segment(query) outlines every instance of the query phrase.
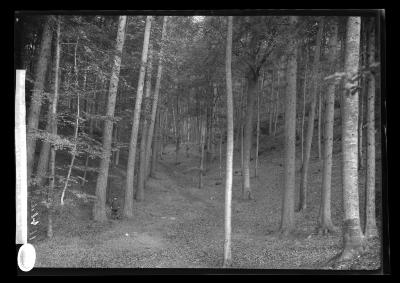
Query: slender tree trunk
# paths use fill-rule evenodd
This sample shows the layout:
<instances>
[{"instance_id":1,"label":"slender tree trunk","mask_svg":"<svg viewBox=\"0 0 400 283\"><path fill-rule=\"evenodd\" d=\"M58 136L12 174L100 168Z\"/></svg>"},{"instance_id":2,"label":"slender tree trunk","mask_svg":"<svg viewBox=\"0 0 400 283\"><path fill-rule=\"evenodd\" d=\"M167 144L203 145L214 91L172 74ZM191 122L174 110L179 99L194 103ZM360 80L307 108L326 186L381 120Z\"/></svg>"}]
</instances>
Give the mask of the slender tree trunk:
<instances>
[{"instance_id":1,"label":"slender tree trunk","mask_svg":"<svg viewBox=\"0 0 400 283\"><path fill-rule=\"evenodd\" d=\"M312 72L311 87L311 107L309 111L307 128L305 146L305 151L304 160L302 165L300 187L300 198L298 210L299 211L305 210L307 205L307 182L309 163L311 151L312 139L313 135L315 114L317 90L317 83L316 78L318 78L320 51L321 44L324 26L324 19L322 16L319 21L319 27L316 40L316 45Z\"/></svg>"},{"instance_id":2,"label":"slender tree trunk","mask_svg":"<svg viewBox=\"0 0 400 283\"><path fill-rule=\"evenodd\" d=\"M244 129L243 150L243 184L242 199L253 199L250 184L250 159L252 143L253 127L253 118L254 106L257 93L257 78L250 74L248 81L247 104L245 125Z\"/></svg>"},{"instance_id":3,"label":"slender tree trunk","mask_svg":"<svg viewBox=\"0 0 400 283\"><path fill-rule=\"evenodd\" d=\"M153 99L152 109L151 116L151 120L148 132L147 139L149 141L152 141L153 139L155 123L156 116L158 107L159 93L161 82L163 66L163 59L164 49L163 45L165 41L166 34L166 30L168 17L164 15L163 20L163 24L161 40L161 45L159 55L157 74L155 89ZM146 165L147 171L146 175L148 176L150 174L149 169L149 163L151 152L151 143L148 141L146 149ZM154 147L153 150L154 152Z\"/></svg>"},{"instance_id":4,"label":"slender tree trunk","mask_svg":"<svg viewBox=\"0 0 400 283\"><path fill-rule=\"evenodd\" d=\"M273 136L275 136L276 135L277 123L279 115L280 105L279 101L280 93L280 75L279 68L280 70L280 65L279 65L277 74L278 78L277 85L278 83L275 99L275 103L274 120L274 127Z\"/></svg>"},{"instance_id":5,"label":"slender tree trunk","mask_svg":"<svg viewBox=\"0 0 400 283\"><path fill-rule=\"evenodd\" d=\"M51 131L53 135L57 135L57 120L56 116L57 112L58 94L59 86L59 76L60 54L60 15L57 19L56 36L56 56L54 70L54 95L53 95L51 112L48 114L51 115ZM48 212L48 222L47 237L51 238L53 235L52 206L54 187L55 189L55 167L56 149L51 145L50 154L50 159L49 163L50 171L50 181L48 195L48 205L49 203Z\"/></svg>"},{"instance_id":6,"label":"slender tree trunk","mask_svg":"<svg viewBox=\"0 0 400 283\"><path fill-rule=\"evenodd\" d=\"M131 218L133 215L133 194L134 178L136 155L137 143L137 139L139 124L141 109L143 90L145 71L147 63L147 58L151 26L152 16L146 16L146 22L143 47L139 76L133 120L132 129L130 140L127 171L127 176L126 180L124 209L123 213L125 217Z\"/></svg>"},{"instance_id":7,"label":"slender tree trunk","mask_svg":"<svg viewBox=\"0 0 400 283\"><path fill-rule=\"evenodd\" d=\"M304 161L304 131L305 113L306 99L307 81L307 72L308 66L307 62L308 58L308 50L307 48L306 57L306 63L304 77L303 97L302 106L302 111L301 130L301 161L302 165Z\"/></svg>"},{"instance_id":8,"label":"slender tree trunk","mask_svg":"<svg viewBox=\"0 0 400 283\"><path fill-rule=\"evenodd\" d=\"M226 60L226 73L227 95L227 140L226 163L226 170L225 193L225 218L224 225L225 229L224 252L224 259L223 266L226 267L230 266L232 261L231 250L231 214L232 186L233 160L233 152L234 148L233 141L233 128L234 130L233 121L233 102L232 83L231 64L232 42L232 25L233 17L229 15L228 20L228 33L227 37Z\"/></svg>"},{"instance_id":9,"label":"slender tree trunk","mask_svg":"<svg viewBox=\"0 0 400 283\"><path fill-rule=\"evenodd\" d=\"M50 16L46 16L46 20L42 34L41 44L38 58L37 63L35 69L35 80L33 88L33 92L31 100L28 118L27 131L27 171L28 185L32 174L36 147L36 141L35 132L38 128L40 112L42 104L42 94L44 89L44 85L50 56L52 34L50 26L50 22L51 20Z\"/></svg>"},{"instance_id":10,"label":"slender tree trunk","mask_svg":"<svg viewBox=\"0 0 400 283\"><path fill-rule=\"evenodd\" d=\"M144 198L144 190L146 178L146 171L147 167L146 160L146 145L148 142L151 146L151 140L147 140L148 129L147 124L147 120L149 112L149 99L151 95L152 66L152 45L150 42L149 46L148 57L148 65L146 71L147 72L146 77L146 86L145 99L143 105L143 112L142 119L143 117L141 138L140 147L140 153L138 180L137 188L135 198L138 201L142 201Z\"/></svg>"},{"instance_id":11,"label":"slender tree trunk","mask_svg":"<svg viewBox=\"0 0 400 283\"><path fill-rule=\"evenodd\" d=\"M157 113L157 119L155 123L153 140L152 155L152 160L150 170L150 175L151 177L155 177L157 166L157 161L159 148L161 148L161 135L160 118L161 116L159 110Z\"/></svg>"},{"instance_id":12,"label":"slender tree trunk","mask_svg":"<svg viewBox=\"0 0 400 283\"><path fill-rule=\"evenodd\" d=\"M103 152L104 156L101 158L99 172L97 179L96 190L96 195L97 199L94 206L93 211L94 221L106 221L106 215L105 207L106 197L106 192L111 150L112 141L113 123L112 118L114 117L114 113L116 101L121 63L122 53L125 37L125 29L127 18L127 16L120 16L119 19L118 30L116 42L116 52L114 59L109 88L109 96L106 115L108 119L104 121L103 144Z\"/></svg>"},{"instance_id":13,"label":"slender tree trunk","mask_svg":"<svg viewBox=\"0 0 400 283\"><path fill-rule=\"evenodd\" d=\"M80 96L78 88L79 86L78 76L77 55L77 50L79 38L78 36L77 42L75 46L74 61L75 86L75 88L78 92L77 93L77 98L76 102L77 106L76 108L77 114L75 123L74 140L74 144L73 148L71 152L71 161L64 186L61 197L61 205L64 205L64 198L67 187L69 182L77 152L78 134L79 130L80 108Z\"/></svg>"},{"instance_id":14,"label":"slender tree trunk","mask_svg":"<svg viewBox=\"0 0 400 283\"><path fill-rule=\"evenodd\" d=\"M199 189L202 189L203 185L203 180L204 162L204 149L205 143L206 125L206 121L203 121L201 128L200 144L201 150L200 164L199 177Z\"/></svg>"},{"instance_id":15,"label":"slender tree trunk","mask_svg":"<svg viewBox=\"0 0 400 283\"><path fill-rule=\"evenodd\" d=\"M372 238L378 236L378 232L376 223L375 192L375 74L371 73L368 77L369 81L368 86L367 113L367 149L366 153L367 159L366 186L366 217L365 236L368 238ZM375 63L375 38L374 21L370 22L369 39L368 48L369 46L369 66Z\"/></svg>"},{"instance_id":16,"label":"slender tree trunk","mask_svg":"<svg viewBox=\"0 0 400 283\"><path fill-rule=\"evenodd\" d=\"M339 260L346 260L352 258L362 247L363 241L363 237L360 225L358 185L358 97L357 83L351 80L358 73L359 57L360 31L360 27L361 17L349 17L347 21L346 49L345 56L345 88L342 97L342 155L343 153L342 162L343 202L344 212L343 239L344 244L342 253Z\"/></svg>"},{"instance_id":17,"label":"slender tree trunk","mask_svg":"<svg viewBox=\"0 0 400 283\"><path fill-rule=\"evenodd\" d=\"M285 174L284 181L284 193L282 205L282 217L280 230L283 235L288 235L294 227L294 211L295 189L295 154L296 114L296 97L297 75L297 44L296 39L292 38L289 44L289 51L287 67L287 83L285 99L285 155L284 170ZM297 22L297 16L290 16L290 24L294 27Z\"/></svg>"},{"instance_id":18,"label":"slender tree trunk","mask_svg":"<svg viewBox=\"0 0 400 283\"><path fill-rule=\"evenodd\" d=\"M324 138L325 136L324 149L323 164L322 187L321 203L319 221L319 229L322 234L324 234L337 231L337 228L333 225L331 217L331 188L332 166L333 133L334 123L334 106L336 85L334 81L330 81L328 87L326 96L325 123L325 131ZM331 36L330 34L329 51L329 62L331 66L330 74L336 73L336 59L338 52L338 44L337 40L338 30L337 19L334 19L330 26Z\"/></svg>"},{"instance_id":19,"label":"slender tree trunk","mask_svg":"<svg viewBox=\"0 0 400 283\"><path fill-rule=\"evenodd\" d=\"M321 127L322 117L322 101L323 99L322 94L319 90L318 95L318 131L317 135L318 139L317 138L318 148L318 158L320 161L322 156L321 151L321 139L322 131ZM319 79L318 81L320 81Z\"/></svg>"},{"instance_id":20,"label":"slender tree trunk","mask_svg":"<svg viewBox=\"0 0 400 283\"><path fill-rule=\"evenodd\" d=\"M272 117L274 106L273 107L274 95L274 70L272 70L271 85L271 89L269 103L269 127L268 134L271 135L272 133L272 125L273 115Z\"/></svg>"},{"instance_id":21,"label":"slender tree trunk","mask_svg":"<svg viewBox=\"0 0 400 283\"><path fill-rule=\"evenodd\" d=\"M259 99L260 101L260 93L262 90L263 82L264 82L262 78L260 90L257 93L257 119L256 140L256 144L255 169L255 177L259 176L258 175L258 162L259 148L259 144L260 126L260 105Z\"/></svg>"}]
</instances>

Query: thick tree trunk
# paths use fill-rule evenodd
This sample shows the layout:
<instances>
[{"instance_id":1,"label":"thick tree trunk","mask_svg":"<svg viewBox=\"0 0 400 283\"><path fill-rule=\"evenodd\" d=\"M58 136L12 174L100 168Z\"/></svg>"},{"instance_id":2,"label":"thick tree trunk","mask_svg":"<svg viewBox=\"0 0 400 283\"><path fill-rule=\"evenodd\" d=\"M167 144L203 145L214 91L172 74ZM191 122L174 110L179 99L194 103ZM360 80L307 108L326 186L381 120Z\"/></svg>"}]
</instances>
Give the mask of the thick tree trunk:
<instances>
[{"instance_id":1,"label":"thick tree trunk","mask_svg":"<svg viewBox=\"0 0 400 283\"><path fill-rule=\"evenodd\" d=\"M253 118L254 106L256 98L257 92L257 78L253 74L249 74L248 81L247 106L246 113L246 117L244 130L243 149L243 184L242 199L253 199L250 184L250 162L252 142L253 128Z\"/></svg>"},{"instance_id":2,"label":"thick tree trunk","mask_svg":"<svg viewBox=\"0 0 400 283\"><path fill-rule=\"evenodd\" d=\"M346 49L345 56L345 88L342 97L342 172L343 194L344 219L343 232L343 252L338 260L346 260L352 258L362 248L363 238L360 225L359 206L358 181L358 98L357 82L352 81L353 77L357 75L358 71L359 59L360 29L361 17L349 17L347 21Z\"/></svg>"},{"instance_id":3,"label":"thick tree trunk","mask_svg":"<svg viewBox=\"0 0 400 283\"><path fill-rule=\"evenodd\" d=\"M378 232L376 223L375 190L375 75L372 73L368 75L369 80L368 84L367 113L367 153L366 151L367 159L366 186L366 216L365 237L370 238L378 236ZM369 67L375 62L375 36L374 23L372 20L369 34Z\"/></svg>"},{"instance_id":4,"label":"thick tree trunk","mask_svg":"<svg viewBox=\"0 0 400 283\"><path fill-rule=\"evenodd\" d=\"M150 35L152 16L147 16L145 30L144 39L139 77L135 105L133 121L131 135L130 140L128 160L125 193L124 211L123 212L124 216L130 218L133 216L133 194L134 178L136 155L137 143L137 139L141 109L144 81L148 50Z\"/></svg>"},{"instance_id":5,"label":"thick tree trunk","mask_svg":"<svg viewBox=\"0 0 400 283\"><path fill-rule=\"evenodd\" d=\"M151 95L152 65L152 45L150 42L149 46L148 57L148 65L146 71L147 72L146 77L146 88L145 97L143 105L143 111L142 119L143 117L141 138L140 147L140 152L138 180L137 188L135 198L138 201L142 201L144 198L144 190L146 178L146 172L147 168L146 159L146 147L148 142L151 146L151 140L147 140L148 128L148 116L150 107L149 103L149 99Z\"/></svg>"},{"instance_id":6,"label":"thick tree trunk","mask_svg":"<svg viewBox=\"0 0 400 283\"><path fill-rule=\"evenodd\" d=\"M325 234L328 232L334 232L338 229L333 225L331 217L331 188L332 166L333 133L334 123L334 106L336 85L334 81L330 81L328 87L326 97L325 122L325 131L324 138L325 136L323 159L322 193L321 198L321 203L319 221L319 228L321 233ZM331 35L330 33L329 52L329 62L331 65L330 75L336 72L336 57L338 53L338 44L337 40L338 30L337 19L335 19L330 26Z\"/></svg>"},{"instance_id":7,"label":"thick tree trunk","mask_svg":"<svg viewBox=\"0 0 400 283\"><path fill-rule=\"evenodd\" d=\"M151 152L151 141L153 141L154 130L157 111L158 107L159 93L161 82L163 66L163 59L164 49L163 45L165 41L166 34L166 30L168 17L164 16L163 20L163 24L161 40L161 45L159 55L157 74L155 89L153 99L152 109L151 116L151 120L147 136L148 143L146 149L146 169L147 167L146 178L150 174L149 169L149 163Z\"/></svg>"},{"instance_id":8,"label":"thick tree trunk","mask_svg":"<svg viewBox=\"0 0 400 283\"><path fill-rule=\"evenodd\" d=\"M304 160L302 165L300 187L300 197L298 211L305 210L307 205L307 182L309 164L314 126L315 113L317 93L317 81L319 69L320 62L320 50L323 32L324 26L324 18L320 18L318 31L316 41L316 45L312 72L311 87L311 106L309 111L307 128L305 146L305 151Z\"/></svg>"},{"instance_id":9,"label":"thick tree trunk","mask_svg":"<svg viewBox=\"0 0 400 283\"><path fill-rule=\"evenodd\" d=\"M280 231L283 235L287 235L294 229L294 211L295 189L295 145L296 123L296 97L297 75L297 43L295 38L291 38L289 45L289 50L287 68L287 85L285 97L285 151L284 174L284 192L282 206L282 215ZM297 22L297 16L290 16L290 24L294 27Z\"/></svg>"},{"instance_id":10,"label":"thick tree trunk","mask_svg":"<svg viewBox=\"0 0 400 283\"><path fill-rule=\"evenodd\" d=\"M50 26L50 22L51 20L50 16L47 16L42 35L40 50L35 69L35 81L34 83L28 118L27 131L27 171L28 185L32 174L36 147L36 138L34 133L38 128L40 112L42 104L42 93L44 89L44 85L50 56L52 33Z\"/></svg>"},{"instance_id":11,"label":"thick tree trunk","mask_svg":"<svg viewBox=\"0 0 400 283\"><path fill-rule=\"evenodd\" d=\"M109 89L109 96L106 115L108 119L104 121L103 144L103 152L104 156L101 158L99 172L97 179L96 190L96 195L97 199L93 209L93 216L95 221L103 221L107 220L105 211L106 193L109 167L112 141L113 123L112 118L114 117L114 113L118 86L122 55L125 37L125 29L127 18L127 16L120 16L119 19L118 30L116 42L116 53L114 57Z\"/></svg>"},{"instance_id":12,"label":"thick tree trunk","mask_svg":"<svg viewBox=\"0 0 400 283\"><path fill-rule=\"evenodd\" d=\"M226 267L230 266L232 261L231 250L231 214L232 186L233 160L233 152L234 148L233 141L233 128L233 102L232 83L231 64L232 42L232 25L233 17L229 15L228 20L228 33L227 37L226 60L226 69L227 103L227 140L226 163L225 203L225 218L224 225L225 229L224 252L224 259L223 266Z\"/></svg>"}]
</instances>

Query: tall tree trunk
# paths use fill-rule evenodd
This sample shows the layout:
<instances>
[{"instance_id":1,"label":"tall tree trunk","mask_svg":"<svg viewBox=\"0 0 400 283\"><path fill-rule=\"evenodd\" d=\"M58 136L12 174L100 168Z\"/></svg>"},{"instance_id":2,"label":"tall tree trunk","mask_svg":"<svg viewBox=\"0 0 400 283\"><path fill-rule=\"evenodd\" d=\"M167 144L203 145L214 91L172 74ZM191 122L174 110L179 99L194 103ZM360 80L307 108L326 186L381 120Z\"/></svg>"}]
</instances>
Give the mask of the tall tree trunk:
<instances>
[{"instance_id":1,"label":"tall tree trunk","mask_svg":"<svg viewBox=\"0 0 400 283\"><path fill-rule=\"evenodd\" d=\"M318 95L318 130L317 135L318 155L318 159L321 160L321 155L322 157L321 150L321 139L322 131L321 127L322 123L322 101L323 99L322 94L319 90ZM319 79L318 81L320 81Z\"/></svg>"},{"instance_id":2,"label":"tall tree trunk","mask_svg":"<svg viewBox=\"0 0 400 283\"><path fill-rule=\"evenodd\" d=\"M319 228L321 233L324 234L337 231L337 228L333 225L331 217L331 188L332 166L333 133L334 123L334 106L336 85L334 81L330 81L328 87L326 96L325 123L325 131L324 138L325 136L324 148L323 165L322 188L321 203L319 221ZM335 17L330 26L329 59L329 64L331 65L330 74L336 73L336 59L338 52L338 40L337 42L338 30L337 20Z\"/></svg>"},{"instance_id":3,"label":"tall tree trunk","mask_svg":"<svg viewBox=\"0 0 400 283\"><path fill-rule=\"evenodd\" d=\"M78 74L77 57L77 50L79 38L78 36L77 41L75 46L74 59L74 65L75 85L75 89L77 92L76 109L77 113L75 122L74 137L74 143L73 148L71 152L71 162L68 171L64 187L61 196L61 205L64 205L64 198L67 187L69 182L77 152L78 134L79 130L80 108L80 96L78 88L79 86Z\"/></svg>"},{"instance_id":4,"label":"tall tree trunk","mask_svg":"<svg viewBox=\"0 0 400 283\"><path fill-rule=\"evenodd\" d=\"M147 16L145 30L143 46L140 70L136 98L134 113L131 136L130 141L126 179L125 196L124 209L123 213L125 217L131 218L133 215L133 194L134 178L136 155L137 143L137 139L141 109L144 81L146 65L147 65L147 58L151 26L152 16Z\"/></svg>"},{"instance_id":5,"label":"tall tree trunk","mask_svg":"<svg viewBox=\"0 0 400 283\"><path fill-rule=\"evenodd\" d=\"M226 163L226 170L225 193L225 218L224 225L225 229L224 252L224 259L223 266L228 267L231 263L232 259L231 252L231 214L232 186L233 160L233 152L234 148L233 141L233 128L233 104L232 81L231 67L232 41L232 25L233 17L229 15L228 20L228 25L226 55L226 75L227 97L227 140Z\"/></svg>"},{"instance_id":6,"label":"tall tree trunk","mask_svg":"<svg viewBox=\"0 0 400 283\"><path fill-rule=\"evenodd\" d=\"M109 89L109 96L106 115L108 119L104 121L103 144L103 152L104 156L101 158L99 172L97 179L96 190L96 195L97 199L94 206L93 211L94 221L106 221L106 215L105 207L106 197L106 192L108 175L112 141L113 123L112 118L114 117L114 113L118 86L122 55L125 37L125 29L127 18L127 16L120 16L119 19L118 30L116 42L116 53L114 57Z\"/></svg>"},{"instance_id":7,"label":"tall tree trunk","mask_svg":"<svg viewBox=\"0 0 400 283\"><path fill-rule=\"evenodd\" d=\"M260 90L257 93L257 122L256 137L256 141L255 166L255 177L259 176L258 175L258 162L259 148L259 144L260 126L260 101L259 103L260 97L260 92L262 92L262 87L264 82L262 77L261 84Z\"/></svg>"},{"instance_id":8,"label":"tall tree trunk","mask_svg":"<svg viewBox=\"0 0 400 283\"><path fill-rule=\"evenodd\" d=\"M369 81L368 85L367 114L367 150L366 154L367 158L366 187L366 223L364 235L368 238L370 238L378 236L376 221L375 192L375 73L370 73L368 77ZM375 63L375 38L374 21L371 21L370 24L368 50L369 48L369 67Z\"/></svg>"},{"instance_id":9,"label":"tall tree trunk","mask_svg":"<svg viewBox=\"0 0 400 283\"><path fill-rule=\"evenodd\" d=\"M274 119L274 127L273 136L275 136L276 135L277 123L279 115L280 105L279 96L280 98L280 88L281 90L280 83L281 85L280 78L280 64L278 67L277 77L278 75L277 85L277 89L275 98L275 102Z\"/></svg>"},{"instance_id":10,"label":"tall tree trunk","mask_svg":"<svg viewBox=\"0 0 400 283\"><path fill-rule=\"evenodd\" d=\"M303 164L304 160L304 129L306 101L307 80L308 60L308 48L306 48L306 64L304 74L303 96L302 106L302 110L301 129L301 164Z\"/></svg>"},{"instance_id":11,"label":"tall tree trunk","mask_svg":"<svg viewBox=\"0 0 400 283\"><path fill-rule=\"evenodd\" d=\"M317 87L317 83L316 78L318 78L319 67L320 63L320 51L323 32L324 26L324 19L322 16L319 21L319 27L316 40L316 46L315 50L313 66L312 70L311 89L311 106L309 111L307 128L305 146L305 151L304 160L302 165L300 187L300 197L298 211L305 210L307 205L307 182L309 164L311 149L314 126L315 112L316 105Z\"/></svg>"},{"instance_id":12,"label":"tall tree trunk","mask_svg":"<svg viewBox=\"0 0 400 283\"><path fill-rule=\"evenodd\" d=\"M51 131L53 135L57 135L57 120L56 116L57 112L58 94L59 86L59 76L60 54L60 15L57 19L56 36L56 56L54 68L54 95L53 95L51 112L49 114L51 117ZM56 149L51 145L50 154L50 159L49 163L50 171L50 181L48 193L48 224L47 235L50 239L53 235L52 214L52 208L53 194L55 186L55 167Z\"/></svg>"},{"instance_id":13,"label":"tall tree trunk","mask_svg":"<svg viewBox=\"0 0 400 283\"><path fill-rule=\"evenodd\" d=\"M294 211L295 189L295 154L296 114L296 97L297 75L297 43L295 38L291 38L289 45L289 50L287 68L287 83L285 99L285 151L284 174L284 193L282 205L282 217L280 230L283 235L288 235L294 227ZM294 27L297 22L297 16L290 16L290 24Z\"/></svg>"},{"instance_id":14,"label":"tall tree trunk","mask_svg":"<svg viewBox=\"0 0 400 283\"><path fill-rule=\"evenodd\" d=\"M249 74L248 81L247 102L246 117L244 130L243 151L243 184L242 199L253 199L250 184L250 159L252 143L253 127L253 118L254 106L257 93L257 78L253 74Z\"/></svg>"},{"instance_id":15,"label":"tall tree trunk","mask_svg":"<svg viewBox=\"0 0 400 283\"><path fill-rule=\"evenodd\" d=\"M152 45L150 42L149 46L148 57L148 65L146 71L147 72L146 77L146 86L145 99L143 105L143 112L142 119L143 117L141 138L140 147L140 153L138 180L137 188L135 198L138 201L142 201L144 198L144 190L146 178L146 171L147 167L146 160L146 145L148 142L151 146L151 140L147 140L148 128L147 123L149 112L150 105L149 104L149 99L151 95L152 65Z\"/></svg>"},{"instance_id":16,"label":"tall tree trunk","mask_svg":"<svg viewBox=\"0 0 400 283\"><path fill-rule=\"evenodd\" d=\"M36 147L36 141L35 132L38 128L40 112L42 104L42 94L44 89L44 85L51 51L51 44L52 34L50 26L51 18L50 16L46 16L46 20L42 34L39 56L38 57L35 69L35 78L29 112L28 118L27 133L27 171L28 185L32 174Z\"/></svg>"},{"instance_id":17,"label":"tall tree trunk","mask_svg":"<svg viewBox=\"0 0 400 283\"><path fill-rule=\"evenodd\" d=\"M357 75L359 65L360 25L361 17L349 17L347 21L346 49L345 56L345 88L342 97L342 170L343 196L344 217L343 234L343 251L338 261L351 259L362 247L363 237L360 225L358 183L358 103L358 85L357 81L353 81L353 77Z\"/></svg>"},{"instance_id":18,"label":"tall tree trunk","mask_svg":"<svg viewBox=\"0 0 400 283\"><path fill-rule=\"evenodd\" d=\"M157 161L159 148L161 148L161 135L160 118L161 116L159 110L157 113L157 119L154 126L153 144L152 151L152 160L150 170L150 176L155 177L157 166Z\"/></svg>"},{"instance_id":19,"label":"tall tree trunk","mask_svg":"<svg viewBox=\"0 0 400 283\"><path fill-rule=\"evenodd\" d=\"M159 92L161 84L162 73L163 67L164 45L166 34L167 23L168 17L164 15L163 19L163 23L161 41L161 45L159 55L157 74L155 89L154 93L153 100L151 115L151 120L147 136L148 143L146 149L146 165L147 171L146 176L150 175L149 168L149 163L151 152L151 141L153 141L154 130L157 111L158 108Z\"/></svg>"},{"instance_id":20,"label":"tall tree trunk","mask_svg":"<svg viewBox=\"0 0 400 283\"><path fill-rule=\"evenodd\" d=\"M271 135L272 133L272 125L273 115L272 117L274 106L273 108L274 94L274 69L272 70L271 83L271 89L269 103L269 121L268 134Z\"/></svg>"},{"instance_id":21,"label":"tall tree trunk","mask_svg":"<svg viewBox=\"0 0 400 283\"><path fill-rule=\"evenodd\" d=\"M204 150L205 144L206 126L206 118L202 123L201 129L200 144L201 152L200 161L199 180L199 189L202 189L203 185L204 163Z\"/></svg>"}]
</instances>

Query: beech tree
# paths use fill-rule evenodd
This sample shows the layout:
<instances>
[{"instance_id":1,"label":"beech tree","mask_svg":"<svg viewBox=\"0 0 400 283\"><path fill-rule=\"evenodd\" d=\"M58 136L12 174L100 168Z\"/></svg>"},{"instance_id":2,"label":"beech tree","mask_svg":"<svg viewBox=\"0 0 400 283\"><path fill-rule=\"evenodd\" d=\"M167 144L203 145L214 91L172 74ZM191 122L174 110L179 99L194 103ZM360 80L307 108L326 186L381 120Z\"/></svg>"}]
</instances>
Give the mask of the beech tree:
<instances>
[{"instance_id":1,"label":"beech tree","mask_svg":"<svg viewBox=\"0 0 400 283\"><path fill-rule=\"evenodd\" d=\"M336 80L330 80L326 94L325 127L323 158L323 167L321 203L319 221L319 228L321 233L333 232L338 229L333 225L331 217L331 189L332 167L333 136L334 118L334 107L336 83ZM338 50L338 42L337 38L338 30L337 18L333 18L329 26L330 30L329 53L330 74L333 74L336 70L336 65Z\"/></svg>"},{"instance_id":2,"label":"beech tree","mask_svg":"<svg viewBox=\"0 0 400 283\"><path fill-rule=\"evenodd\" d=\"M233 123L233 104L232 81L231 65L232 49L232 33L233 17L229 15L228 20L227 34L226 53L226 78L227 100L227 139L226 162L226 169L225 192L225 230L224 253L224 267L228 267L231 263L232 259L231 252L231 214L232 206L231 202L232 196L232 184L233 162L233 152L234 148L233 139L234 134L233 131L234 130Z\"/></svg>"},{"instance_id":3,"label":"beech tree","mask_svg":"<svg viewBox=\"0 0 400 283\"><path fill-rule=\"evenodd\" d=\"M131 135L129 145L129 151L126 178L125 196L124 207L123 213L125 217L131 218L133 215L133 198L134 178L136 157L137 139L141 109L144 82L145 72L146 67L150 35L152 16L146 16L146 22L141 62L139 77L135 104L133 120Z\"/></svg>"},{"instance_id":4,"label":"beech tree","mask_svg":"<svg viewBox=\"0 0 400 283\"><path fill-rule=\"evenodd\" d=\"M108 175L110 159L113 127L113 121L116 99L118 88L119 76L121 64L122 51L123 49L125 38L125 29L127 18L127 16L119 16L118 30L116 42L114 60L111 75L109 90L109 97L107 107L107 115L108 119L104 122L103 141L103 158L101 159L98 177L97 176L96 193L97 200L95 203L93 209L93 216L95 221L103 221L107 220L105 206Z\"/></svg>"},{"instance_id":5,"label":"beech tree","mask_svg":"<svg viewBox=\"0 0 400 283\"><path fill-rule=\"evenodd\" d=\"M359 203L358 182L358 88L358 84L357 80L359 67L360 31L361 17L347 17L346 35L344 91L342 95L342 107L341 111L342 119L342 171L344 216L343 221L343 251L338 261L350 259L361 250L363 243L363 236L360 225Z\"/></svg>"},{"instance_id":6,"label":"beech tree","mask_svg":"<svg viewBox=\"0 0 400 283\"><path fill-rule=\"evenodd\" d=\"M284 166L284 193L282 205L282 215L280 231L285 236L289 234L294 227L294 211L295 189L295 149L296 119L296 98L297 76L297 40L294 35L289 41L288 50L287 77L287 86L285 96L285 128L284 139L285 137L284 145L285 149ZM292 28L295 32L298 19L296 16L290 16L289 21Z\"/></svg>"},{"instance_id":7,"label":"beech tree","mask_svg":"<svg viewBox=\"0 0 400 283\"><path fill-rule=\"evenodd\" d=\"M318 31L316 39L316 45L315 49L314 60L312 69L311 92L311 105L308 116L308 121L306 134L305 147L305 151L304 158L301 171L300 192L300 196L298 210L299 211L305 210L307 206L307 184L308 170L311 151L312 140L314 128L315 113L316 109L317 91L318 90L317 83L318 74L319 70L320 58L320 53L321 43L324 27L324 18L320 17L318 23Z\"/></svg>"}]
</instances>

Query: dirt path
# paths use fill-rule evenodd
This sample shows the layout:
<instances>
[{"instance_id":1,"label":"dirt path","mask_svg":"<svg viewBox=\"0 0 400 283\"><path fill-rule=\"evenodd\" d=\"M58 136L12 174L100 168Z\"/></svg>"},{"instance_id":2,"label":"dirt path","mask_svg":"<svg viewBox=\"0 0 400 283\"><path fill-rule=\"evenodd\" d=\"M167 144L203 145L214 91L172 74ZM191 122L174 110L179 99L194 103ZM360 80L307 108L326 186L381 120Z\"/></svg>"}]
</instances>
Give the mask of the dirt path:
<instances>
[{"instance_id":1,"label":"dirt path","mask_svg":"<svg viewBox=\"0 0 400 283\"><path fill-rule=\"evenodd\" d=\"M201 190L197 188L198 178L196 171L186 169L198 166L198 156L192 155L188 158L182 153L179 165L174 165L175 157L171 148L160 162L156 178L152 178L148 181L143 202L135 202L133 220L112 221L101 225L86 220L74 227L70 227L71 233L56 233L54 239L40 242L36 245L38 253L37 267L158 267L181 268L185 267L202 268L220 268L222 264L224 231L224 183L218 172L218 162L208 165L208 172L204 179L204 186ZM279 227L282 191L282 160L280 151L267 151L260 158L260 177L252 179L254 201L244 201L240 200L241 190L241 175L235 174L233 181L233 209L232 214L233 240L232 244L233 268L265 268L269 269L284 268L317 268L341 250L341 235L320 236L313 234L318 213L319 184L318 169L320 165L316 160L311 164L310 175L309 209L303 214L296 214L296 230L293 237L284 239L277 238L274 233ZM340 196L337 181L341 172L333 170L333 204ZM333 222L340 227L340 206L332 205ZM240 171L236 159L234 172Z\"/></svg>"}]
</instances>

